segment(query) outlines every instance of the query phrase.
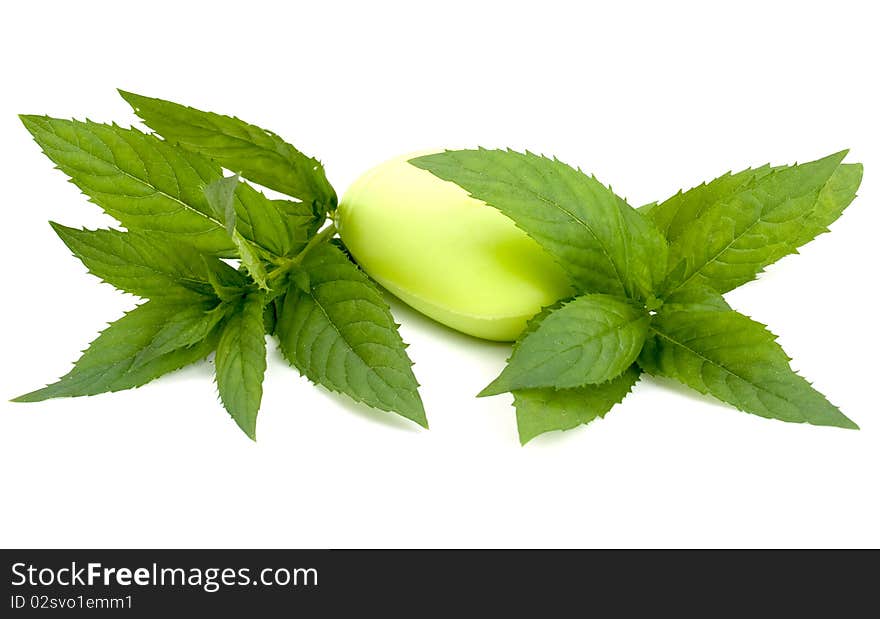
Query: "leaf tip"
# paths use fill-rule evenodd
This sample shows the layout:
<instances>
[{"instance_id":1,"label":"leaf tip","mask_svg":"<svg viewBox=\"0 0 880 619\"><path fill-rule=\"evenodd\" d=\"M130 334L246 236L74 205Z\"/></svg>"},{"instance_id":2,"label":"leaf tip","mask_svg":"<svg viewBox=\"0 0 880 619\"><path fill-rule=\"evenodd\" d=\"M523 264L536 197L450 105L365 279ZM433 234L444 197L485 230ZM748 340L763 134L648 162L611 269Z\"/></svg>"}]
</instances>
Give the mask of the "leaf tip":
<instances>
[{"instance_id":1,"label":"leaf tip","mask_svg":"<svg viewBox=\"0 0 880 619\"><path fill-rule=\"evenodd\" d=\"M500 376L493 381L479 392L476 397L480 398L485 397L489 397L502 394L509 391L500 381L501 377Z\"/></svg>"},{"instance_id":2,"label":"leaf tip","mask_svg":"<svg viewBox=\"0 0 880 619\"><path fill-rule=\"evenodd\" d=\"M845 429L854 430L860 430L860 427L852 420L847 417L841 413L841 418L836 425L841 428Z\"/></svg>"},{"instance_id":3,"label":"leaf tip","mask_svg":"<svg viewBox=\"0 0 880 619\"><path fill-rule=\"evenodd\" d=\"M23 394L10 399L9 402L20 403L31 403L41 401L46 399L42 393L45 389L41 389Z\"/></svg>"},{"instance_id":4,"label":"leaf tip","mask_svg":"<svg viewBox=\"0 0 880 619\"><path fill-rule=\"evenodd\" d=\"M39 121L44 117L38 115L24 114L19 114L18 117L28 132L34 135L39 128L38 125Z\"/></svg>"}]
</instances>

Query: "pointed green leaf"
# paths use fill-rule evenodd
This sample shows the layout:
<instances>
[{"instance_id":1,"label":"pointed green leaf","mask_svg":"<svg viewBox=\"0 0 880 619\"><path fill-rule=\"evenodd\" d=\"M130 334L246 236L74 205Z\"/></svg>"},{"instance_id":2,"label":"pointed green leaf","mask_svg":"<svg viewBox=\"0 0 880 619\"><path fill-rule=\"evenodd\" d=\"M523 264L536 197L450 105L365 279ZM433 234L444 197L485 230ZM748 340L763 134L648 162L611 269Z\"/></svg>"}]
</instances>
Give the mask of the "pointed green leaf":
<instances>
[{"instance_id":1,"label":"pointed green leaf","mask_svg":"<svg viewBox=\"0 0 880 619\"><path fill-rule=\"evenodd\" d=\"M644 206L638 210L647 215L670 243L677 240L685 230L711 206L744 190L752 183L770 173L773 169L768 164L755 169L747 169L737 173L728 173L719 177L708 183L704 183L685 192L679 192L663 202Z\"/></svg>"},{"instance_id":2,"label":"pointed green leaf","mask_svg":"<svg viewBox=\"0 0 880 619\"><path fill-rule=\"evenodd\" d=\"M203 261L206 266L208 280L216 297L223 301L235 301L241 298L249 291L252 286L246 275L223 262L203 255Z\"/></svg>"},{"instance_id":3,"label":"pointed green leaf","mask_svg":"<svg viewBox=\"0 0 880 619\"><path fill-rule=\"evenodd\" d=\"M205 189L206 198L228 233L236 248L241 264L257 284L264 290L270 289L267 281L268 276L257 248L240 234L237 228L237 218L235 210L235 195L240 183L237 176L222 178L207 185Z\"/></svg>"},{"instance_id":4,"label":"pointed green leaf","mask_svg":"<svg viewBox=\"0 0 880 619\"><path fill-rule=\"evenodd\" d=\"M266 367L266 349L263 316L264 295L258 293L246 296L229 316L222 329L215 358L216 381L221 400L227 410L238 425L251 439L255 439L256 421L262 397L262 384Z\"/></svg>"},{"instance_id":5,"label":"pointed green leaf","mask_svg":"<svg viewBox=\"0 0 880 619\"><path fill-rule=\"evenodd\" d=\"M482 149L445 152L418 157L410 161L414 166L427 170L442 179L456 183L474 197L501 211L552 255L567 272L580 291L602 293L645 299L653 293L665 274L666 243L659 231L643 216L596 179L555 160L528 153Z\"/></svg>"},{"instance_id":6,"label":"pointed green leaf","mask_svg":"<svg viewBox=\"0 0 880 619\"><path fill-rule=\"evenodd\" d=\"M554 430L566 430L591 421L597 417L604 417L610 409L624 398L638 380L641 372L637 365L633 364L619 376L607 382L568 389L558 389L549 388L513 390L513 394L518 428L521 444L525 444L537 435ZM545 308L530 320L525 330L513 347L513 352L517 351L525 337L537 330L544 319L570 300L564 300Z\"/></svg>"},{"instance_id":7,"label":"pointed green leaf","mask_svg":"<svg viewBox=\"0 0 880 619\"><path fill-rule=\"evenodd\" d=\"M269 291L268 276L266 270L256 250L253 245L243 238L236 232L233 237L241 263L247 272L254 280L260 288L266 291Z\"/></svg>"},{"instance_id":8,"label":"pointed green leaf","mask_svg":"<svg viewBox=\"0 0 880 619\"><path fill-rule=\"evenodd\" d=\"M706 310L727 311L732 309L722 295L711 288L692 285L676 291L672 293L664 299L663 309L668 312L673 309Z\"/></svg>"},{"instance_id":9,"label":"pointed green leaf","mask_svg":"<svg viewBox=\"0 0 880 619\"><path fill-rule=\"evenodd\" d=\"M170 146L151 136L116 126L35 116L22 116L22 121L46 154L91 200L128 228L172 234L207 253L228 254L233 246L204 198L202 189L205 184L219 177L219 170L213 163Z\"/></svg>"},{"instance_id":10,"label":"pointed green leaf","mask_svg":"<svg viewBox=\"0 0 880 619\"><path fill-rule=\"evenodd\" d=\"M294 281L290 284L277 317L276 330L284 356L310 380L378 409L395 412L425 427L427 421L409 358L387 305L372 282L334 244L324 243L314 247L304 258L302 265L309 275L310 291L305 293Z\"/></svg>"},{"instance_id":11,"label":"pointed green leaf","mask_svg":"<svg viewBox=\"0 0 880 619\"><path fill-rule=\"evenodd\" d=\"M819 225L813 218L824 219L828 216L814 215L825 187L836 173L846 152L841 152L811 163L777 169L752 180L745 189L705 207L700 217L687 226L670 246L669 259L672 274L665 284L666 293L694 284L709 287L723 293L755 278L766 266L795 251L800 241ZM837 210L825 207L824 211Z\"/></svg>"},{"instance_id":12,"label":"pointed green leaf","mask_svg":"<svg viewBox=\"0 0 880 619\"><path fill-rule=\"evenodd\" d=\"M140 353L149 346L163 328L169 316L179 311L181 305L149 301L131 311L104 330L98 338L91 343L70 372L55 383L14 399L20 402L34 402L57 397L72 397L119 391L140 386L160 376L204 358L213 350L217 340L215 331L197 344L165 353L135 368L134 364Z\"/></svg>"},{"instance_id":13,"label":"pointed green leaf","mask_svg":"<svg viewBox=\"0 0 880 619\"><path fill-rule=\"evenodd\" d=\"M591 294L578 297L547 315L533 332L527 333L516 346L507 365L499 377L481 392L480 396L494 395L518 389L543 388L564 389L605 382L619 375L634 362L640 351L648 331L649 317L648 312L625 299L607 295Z\"/></svg>"},{"instance_id":14,"label":"pointed green leaf","mask_svg":"<svg viewBox=\"0 0 880 619\"><path fill-rule=\"evenodd\" d=\"M805 219L802 230L794 243L798 247L808 242L820 234L828 231L828 226L836 220L855 198L862 179L863 169L862 164L841 164L820 192L815 207Z\"/></svg>"},{"instance_id":15,"label":"pointed green leaf","mask_svg":"<svg viewBox=\"0 0 880 619\"><path fill-rule=\"evenodd\" d=\"M236 190L235 227L245 239L277 256L296 256L325 221L325 216L308 205L287 200L270 200L248 183L240 182Z\"/></svg>"},{"instance_id":16,"label":"pointed green leaf","mask_svg":"<svg viewBox=\"0 0 880 619\"><path fill-rule=\"evenodd\" d=\"M171 142L215 160L222 166L264 186L297 198L310 205L315 202L332 211L336 204L336 195L326 178L322 165L315 159L308 157L270 131L246 123L236 118L203 111L159 99L143 96L119 90L121 95L148 126Z\"/></svg>"},{"instance_id":17,"label":"pointed green leaf","mask_svg":"<svg viewBox=\"0 0 880 619\"><path fill-rule=\"evenodd\" d=\"M146 298L165 299L186 299L202 295L206 297L214 297L210 280L212 272L223 273L230 268L215 257L202 257L192 246L177 242L173 236L152 232L124 232L112 229L89 230L70 228L50 221L51 226L66 245L84 264L92 274L121 290Z\"/></svg>"},{"instance_id":18,"label":"pointed green leaf","mask_svg":"<svg viewBox=\"0 0 880 619\"><path fill-rule=\"evenodd\" d=\"M227 313L228 307L222 304L200 302L190 305L181 305L178 310L168 314L164 323L148 345L139 352L135 358L132 369L138 369L148 363L172 351L197 345L208 337Z\"/></svg>"},{"instance_id":19,"label":"pointed green leaf","mask_svg":"<svg viewBox=\"0 0 880 619\"><path fill-rule=\"evenodd\" d=\"M858 428L803 378L790 369L788 357L776 342L775 336L762 325L734 311L672 309L666 312L665 307L653 320L650 335L639 358L639 364L648 373L672 378L704 394L709 394L746 412L783 421L852 428Z\"/></svg>"},{"instance_id":20,"label":"pointed green leaf","mask_svg":"<svg viewBox=\"0 0 880 619\"><path fill-rule=\"evenodd\" d=\"M235 194L240 182L238 175L228 177L224 177L207 184L204 191L207 200L213 211L217 217L224 226L229 236L232 237L236 228L235 198Z\"/></svg>"},{"instance_id":21,"label":"pointed green leaf","mask_svg":"<svg viewBox=\"0 0 880 619\"><path fill-rule=\"evenodd\" d=\"M205 252L232 257L235 247L204 193L204 186L222 178L221 168L209 159L173 146L154 136L116 126L36 116L21 116L22 121L47 156L95 203L131 230L164 232ZM286 201L270 200L249 185L241 183L236 192L236 227L246 239L276 255L294 255L303 247L310 233L320 225L310 207Z\"/></svg>"},{"instance_id":22,"label":"pointed green leaf","mask_svg":"<svg viewBox=\"0 0 880 619\"><path fill-rule=\"evenodd\" d=\"M639 379L640 371L637 365L632 365L620 375L608 382L569 389L557 389L550 388L517 390L513 391L519 437L523 445L540 434L557 430L568 430L603 417L630 392Z\"/></svg>"}]
</instances>

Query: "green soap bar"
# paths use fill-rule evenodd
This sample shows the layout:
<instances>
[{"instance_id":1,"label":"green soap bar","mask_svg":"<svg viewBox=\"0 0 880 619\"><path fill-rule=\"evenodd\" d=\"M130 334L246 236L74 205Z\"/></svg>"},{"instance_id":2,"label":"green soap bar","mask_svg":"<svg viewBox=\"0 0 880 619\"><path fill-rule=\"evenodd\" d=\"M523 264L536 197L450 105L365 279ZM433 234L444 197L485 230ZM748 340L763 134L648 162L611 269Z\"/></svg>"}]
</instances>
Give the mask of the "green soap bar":
<instances>
[{"instance_id":1,"label":"green soap bar","mask_svg":"<svg viewBox=\"0 0 880 619\"><path fill-rule=\"evenodd\" d=\"M462 189L408 163L409 159L426 153L414 153L385 162L362 175L344 195L338 208L337 223L341 238L359 264L369 275L393 294L417 310L439 322L462 332L488 340L513 341L522 332L527 321L543 307L573 294L568 278L551 257L534 241L497 210L470 196Z\"/></svg>"}]
</instances>

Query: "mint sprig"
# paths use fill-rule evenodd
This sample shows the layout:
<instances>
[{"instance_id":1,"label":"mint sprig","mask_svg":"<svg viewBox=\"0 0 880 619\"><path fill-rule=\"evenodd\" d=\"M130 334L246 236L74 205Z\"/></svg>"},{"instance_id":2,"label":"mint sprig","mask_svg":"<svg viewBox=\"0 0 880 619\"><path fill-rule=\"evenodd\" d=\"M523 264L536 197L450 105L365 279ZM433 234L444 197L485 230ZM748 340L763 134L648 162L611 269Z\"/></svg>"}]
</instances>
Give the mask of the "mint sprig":
<instances>
[{"instance_id":1,"label":"mint sprig","mask_svg":"<svg viewBox=\"0 0 880 619\"><path fill-rule=\"evenodd\" d=\"M554 159L513 151L478 149L437 153L411 159L411 163L457 185L510 218L559 262L569 275L579 296L546 309L534 318L514 346L506 368L480 395L513 392L520 438L523 443L546 431L569 429L605 415L637 382L641 372L671 378L749 413L785 421L853 428L858 427L790 367L790 360L766 327L731 309L721 295L755 278L763 269L825 231L853 199L862 177L861 164L843 164L844 151L807 164L751 169L721 178L636 210L595 179Z\"/></svg>"},{"instance_id":2,"label":"mint sprig","mask_svg":"<svg viewBox=\"0 0 880 619\"><path fill-rule=\"evenodd\" d=\"M88 348L69 373L51 385L16 398L24 403L134 388L214 353L216 381L221 402L242 430L254 439L266 364L266 336L278 333L285 356L310 380L373 407L398 413L426 427L427 421L409 359L389 309L378 290L334 243L335 228L326 219L336 206L336 195L319 163L270 132L232 118L126 92L121 93L156 134L99 123L22 115L21 120L44 152L90 199L127 229L82 230L52 223L54 230L91 273L121 290L148 300L108 327ZM289 195L292 199L270 199L241 177Z\"/></svg>"}]
</instances>

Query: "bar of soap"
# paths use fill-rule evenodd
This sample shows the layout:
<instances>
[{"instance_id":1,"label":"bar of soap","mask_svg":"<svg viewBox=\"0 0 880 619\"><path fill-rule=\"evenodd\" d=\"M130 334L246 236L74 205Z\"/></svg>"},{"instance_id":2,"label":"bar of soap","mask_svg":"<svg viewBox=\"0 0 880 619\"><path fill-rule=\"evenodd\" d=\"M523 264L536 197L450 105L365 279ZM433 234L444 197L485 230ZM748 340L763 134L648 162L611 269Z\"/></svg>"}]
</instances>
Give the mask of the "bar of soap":
<instances>
[{"instance_id":1,"label":"bar of soap","mask_svg":"<svg viewBox=\"0 0 880 619\"><path fill-rule=\"evenodd\" d=\"M573 291L565 273L545 251L499 211L468 195L466 191L408 163L408 159L428 153L423 152L406 155L386 162L365 173L347 191L339 204L336 223L342 240L363 270L386 289L416 310L445 325L473 336L490 340L511 341L517 338L530 318L545 306L572 295Z\"/></svg>"}]
</instances>

